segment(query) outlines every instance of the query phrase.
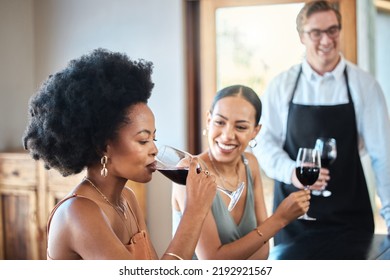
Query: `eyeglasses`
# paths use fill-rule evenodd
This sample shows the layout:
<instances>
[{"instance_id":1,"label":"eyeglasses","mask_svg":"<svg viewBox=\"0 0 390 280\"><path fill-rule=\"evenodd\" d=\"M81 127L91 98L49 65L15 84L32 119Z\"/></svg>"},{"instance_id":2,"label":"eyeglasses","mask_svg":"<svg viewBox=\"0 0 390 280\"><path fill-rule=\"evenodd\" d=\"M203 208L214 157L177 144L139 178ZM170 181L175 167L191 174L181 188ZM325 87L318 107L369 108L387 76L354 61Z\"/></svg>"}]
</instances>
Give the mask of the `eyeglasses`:
<instances>
[{"instance_id":1,"label":"eyeglasses","mask_svg":"<svg viewBox=\"0 0 390 280\"><path fill-rule=\"evenodd\" d=\"M322 38L322 34L325 33L326 33L328 37L332 39L336 38L339 34L341 29L341 26L339 25L334 25L325 30L315 29L313 29L309 31L304 31L304 33L307 33L312 41L318 41Z\"/></svg>"}]
</instances>

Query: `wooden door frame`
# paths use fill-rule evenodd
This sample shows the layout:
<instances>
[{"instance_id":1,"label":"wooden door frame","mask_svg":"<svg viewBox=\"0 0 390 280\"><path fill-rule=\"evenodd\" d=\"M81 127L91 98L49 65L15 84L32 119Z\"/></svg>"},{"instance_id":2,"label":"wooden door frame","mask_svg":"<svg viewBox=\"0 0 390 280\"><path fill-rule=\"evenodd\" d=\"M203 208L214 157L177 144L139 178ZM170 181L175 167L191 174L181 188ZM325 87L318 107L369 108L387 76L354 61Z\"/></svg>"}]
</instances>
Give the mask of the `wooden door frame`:
<instances>
[{"instance_id":1,"label":"wooden door frame","mask_svg":"<svg viewBox=\"0 0 390 280\"><path fill-rule=\"evenodd\" d=\"M187 0L185 5L186 13L186 53L187 61L187 86L189 106L188 115L188 147L189 151L196 154L206 147L202 140L202 129L206 124L206 113L211 103L216 91L216 35L215 16L217 8L274 4L302 3L308 1L300 0L196 0ZM356 0L338 0L340 13L343 15L342 20L342 31L340 37L340 48L345 58L354 63L357 62L356 8Z\"/></svg>"}]
</instances>

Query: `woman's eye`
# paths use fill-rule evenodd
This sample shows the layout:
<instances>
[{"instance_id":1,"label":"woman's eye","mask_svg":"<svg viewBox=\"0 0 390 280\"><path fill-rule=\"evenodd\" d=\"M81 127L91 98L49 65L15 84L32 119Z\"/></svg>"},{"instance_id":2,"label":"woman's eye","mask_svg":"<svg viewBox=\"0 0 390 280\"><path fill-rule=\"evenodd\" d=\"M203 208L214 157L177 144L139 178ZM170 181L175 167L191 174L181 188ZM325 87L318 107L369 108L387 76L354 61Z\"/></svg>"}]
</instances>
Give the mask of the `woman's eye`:
<instances>
[{"instance_id":1,"label":"woman's eye","mask_svg":"<svg viewBox=\"0 0 390 280\"><path fill-rule=\"evenodd\" d=\"M142 145L144 145L152 141L155 142L158 140L155 138L151 138L147 140L141 140L138 142Z\"/></svg>"}]
</instances>

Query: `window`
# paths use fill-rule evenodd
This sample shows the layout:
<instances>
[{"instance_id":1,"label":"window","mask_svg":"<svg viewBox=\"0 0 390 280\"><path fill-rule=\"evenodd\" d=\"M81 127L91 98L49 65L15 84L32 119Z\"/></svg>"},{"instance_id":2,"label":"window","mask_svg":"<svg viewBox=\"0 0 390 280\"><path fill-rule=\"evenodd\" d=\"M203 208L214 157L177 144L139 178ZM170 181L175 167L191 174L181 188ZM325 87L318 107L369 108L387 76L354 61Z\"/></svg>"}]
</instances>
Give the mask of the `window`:
<instances>
[{"instance_id":1,"label":"window","mask_svg":"<svg viewBox=\"0 0 390 280\"><path fill-rule=\"evenodd\" d=\"M206 123L206 114L216 91L230 83L242 83L251 86L261 95L269 80L279 72L290 67L293 63L298 63L303 54L303 48L300 44L298 35L295 28L295 17L305 1L293 0L191 0L186 1L186 16L188 97L189 103L188 144L189 152L198 153L207 145L204 140L201 133ZM341 49L345 57L351 61L356 63L356 5L355 0L338 0L338 4L343 15L349 14L343 17L341 36Z\"/></svg>"}]
</instances>

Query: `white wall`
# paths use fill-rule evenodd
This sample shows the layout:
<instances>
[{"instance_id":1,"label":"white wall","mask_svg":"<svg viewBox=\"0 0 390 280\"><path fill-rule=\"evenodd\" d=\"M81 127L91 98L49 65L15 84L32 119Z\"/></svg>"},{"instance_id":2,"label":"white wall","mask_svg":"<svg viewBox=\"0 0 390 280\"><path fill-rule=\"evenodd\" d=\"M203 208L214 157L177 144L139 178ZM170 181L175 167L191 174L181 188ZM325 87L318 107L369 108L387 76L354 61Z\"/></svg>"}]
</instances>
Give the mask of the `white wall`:
<instances>
[{"instance_id":1,"label":"white wall","mask_svg":"<svg viewBox=\"0 0 390 280\"><path fill-rule=\"evenodd\" d=\"M369 72L376 77L384 92L386 99L388 108L390 111L390 83L389 76L390 54L387 47L390 45L390 12L383 12L376 9L372 0L357 0L357 26L358 32L357 36L358 40L358 65L365 70Z\"/></svg>"},{"instance_id":2,"label":"white wall","mask_svg":"<svg viewBox=\"0 0 390 280\"><path fill-rule=\"evenodd\" d=\"M25 106L34 87L34 78L33 65L34 61L33 48L34 41L33 34L33 0L0 0L0 150L11 149L22 149L22 144L21 140L27 118L27 106Z\"/></svg>"},{"instance_id":3,"label":"white wall","mask_svg":"<svg viewBox=\"0 0 390 280\"><path fill-rule=\"evenodd\" d=\"M22 147L21 139L27 120L27 103L30 96L47 76L65 66L70 59L77 57L95 48L101 47L126 53L133 59L142 58L154 62L153 80L155 85L149 105L155 113L158 144L168 143L183 148L186 142L185 133L186 115L183 46L183 1L177 0L161 1L157 0L0 0L0 109L1 113L0 124L0 150ZM151 182L147 184L148 214L147 219L153 242L159 254L163 253L171 238L170 182L158 173Z\"/></svg>"},{"instance_id":4,"label":"white wall","mask_svg":"<svg viewBox=\"0 0 390 280\"><path fill-rule=\"evenodd\" d=\"M390 61L390 54L389 50L390 44L390 12L385 13L383 12L379 12L376 18L376 34L377 34L375 42L376 44L376 76L383 90L386 97L388 108L390 112L390 81L389 77L390 75L389 71Z\"/></svg>"}]
</instances>

